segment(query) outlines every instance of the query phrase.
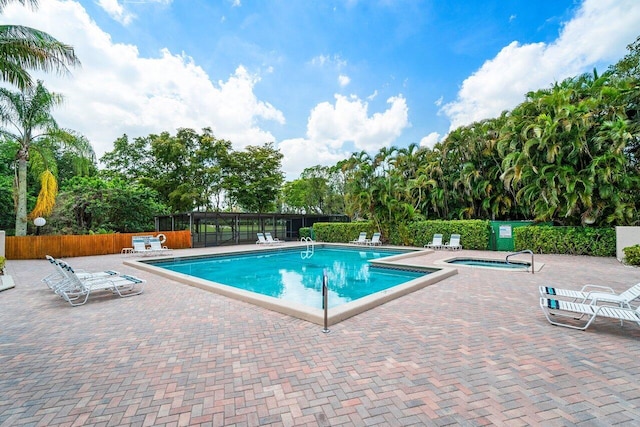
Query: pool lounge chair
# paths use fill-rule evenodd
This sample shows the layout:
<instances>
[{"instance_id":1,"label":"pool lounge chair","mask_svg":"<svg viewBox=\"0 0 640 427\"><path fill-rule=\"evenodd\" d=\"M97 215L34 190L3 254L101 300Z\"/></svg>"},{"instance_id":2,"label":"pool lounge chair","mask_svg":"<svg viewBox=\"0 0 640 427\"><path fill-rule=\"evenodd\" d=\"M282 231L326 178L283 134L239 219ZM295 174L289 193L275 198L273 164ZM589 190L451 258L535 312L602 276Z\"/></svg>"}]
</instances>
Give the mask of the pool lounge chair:
<instances>
[{"instance_id":1,"label":"pool lounge chair","mask_svg":"<svg viewBox=\"0 0 640 427\"><path fill-rule=\"evenodd\" d=\"M154 254L165 254L172 253L172 250L167 247L162 245L159 238L156 237L149 239L150 249Z\"/></svg>"},{"instance_id":2,"label":"pool lounge chair","mask_svg":"<svg viewBox=\"0 0 640 427\"><path fill-rule=\"evenodd\" d=\"M258 239L256 242L256 244L261 245L267 245L268 243L263 233L257 233L257 237Z\"/></svg>"},{"instance_id":3,"label":"pool lounge chair","mask_svg":"<svg viewBox=\"0 0 640 427\"><path fill-rule=\"evenodd\" d=\"M54 268L54 272L41 279L41 281L48 285L54 291L68 281L68 275L66 270L63 266L69 265L63 261L54 258L46 254L46 258ZM74 269L76 275L82 280L94 278L101 278L120 275L117 271L110 270L95 272L89 272L82 270Z\"/></svg>"},{"instance_id":4,"label":"pool lounge chair","mask_svg":"<svg viewBox=\"0 0 640 427\"><path fill-rule=\"evenodd\" d=\"M349 243L363 245L367 243L367 233L365 232L361 232L359 235L358 239L350 241Z\"/></svg>"},{"instance_id":5,"label":"pool lounge chair","mask_svg":"<svg viewBox=\"0 0 640 427\"><path fill-rule=\"evenodd\" d=\"M460 234L452 234L448 243L442 245L442 248L450 250L461 250L462 248L462 244L461 246L460 241L461 237Z\"/></svg>"},{"instance_id":6,"label":"pool lounge chair","mask_svg":"<svg viewBox=\"0 0 640 427\"><path fill-rule=\"evenodd\" d=\"M85 304L91 294L97 291L109 291L121 297L127 297L142 294L145 281L134 276L124 275L108 277L92 278L84 280L80 279L72 268L65 264L60 264L67 272L67 276L69 280L55 292L73 306ZM137 288L138 284L141 287Z\"/></svg>"},{"instance_id":7,"label":"pool lounge chair","mask_svg":"<svg viewBox=\"0 0 640 427\"><path fill-rule=\"evenodd\" d=\"M270 232L265 232L264 235L267 242L269 244L273 245L282 244L283 242L277 238L273 238Z\"/></svg>"},{"instance_id":8,"label":"pool lounge chair","mask_svg":"<svg viewBox=\"0 0 640 427\"><path fill-rule=\"evenodd\" d=\"M133 254L146 255L152 254L155 252L151 249L146 247L146 243L144 241L140 240L134 240L133 243Z\"/></svg>"},{"instance_id":9,"label":"pool lounge chair","mask_svg":"<svg viewBox=\"0 0 640 427\"><path fill-rule=\"evenodd\" d=\"M443 247L443 235L441 234L434 234L433 237L432 241L425 245L424 247L432 249L439 249Z\"/></svg>"},{"instance_id":10,"label":"pool lounge chair","mask_svg":"<svg viewBox=\"0 0 640 427\"><path fill-rule=\"evenodd\" d=\"M564 289L542 286L538 287L541 297L548 298L557 298L559 297L568 298L577 303L588 304L608 303L612 304L616 304L622 307L631 308L630 302L640 297L640 282L620 294L616 294L612 288L608 287L588 284L584 286L579 290Z\"/></svg>"},{"instance_id":11,"label":"pool lounge chair","mask_svg":"<svg viewBox=\"0 0 640 427\"><path fill-rule=\"evenodd\" d=\"M374 246L382 245L382 243L380 239L381 237L381 233L374 233L371 240L367 240L366 243L367 245Z\"/></svg>"},{"instance_id":12,"label":"pool lounge chair","mask_svg":"<svg viewBox=\"0 0 640 427\"><path fill-rule=\"evenodd\" d=\"M540 306L547 319L552 325L561 326L573 329L582 330L587 329L596 318L601 317L621 320L621 324L624 320L636 322L640 326L640 307L634 310L633 309L607 305L584 304L540 297ZM570 317L577 321L586 316L587 320L582 324L567 323L559 321L559 317Z\"/></svg>"}]
</instances>

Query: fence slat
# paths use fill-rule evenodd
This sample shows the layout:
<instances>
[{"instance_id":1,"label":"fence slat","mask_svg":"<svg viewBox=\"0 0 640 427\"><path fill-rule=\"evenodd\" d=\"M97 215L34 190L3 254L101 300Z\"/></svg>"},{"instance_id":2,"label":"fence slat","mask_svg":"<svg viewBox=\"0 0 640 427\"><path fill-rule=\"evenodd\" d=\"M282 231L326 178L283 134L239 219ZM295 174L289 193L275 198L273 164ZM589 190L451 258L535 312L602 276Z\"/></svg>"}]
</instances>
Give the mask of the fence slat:
<instances>
[{"instance_id":1,"label":"fence slat","mask_svg":"<svg viewBox=\"0 0 640 427\"><path fill-rule=\"evenodd\" d=\"M74 235L12 236L6 236L6 258L10 260L44 258L46 254L55 257L71 257L101 255L120 253L123 248L132 247L132 237L138 235L155 235L160 234L155 232L145 233L126 233L83 235ZM164 245L172 249L182 249L191 247L191 234L189 230L180 231L161 231L167 238Z\"/></svg>"}]
</instances>

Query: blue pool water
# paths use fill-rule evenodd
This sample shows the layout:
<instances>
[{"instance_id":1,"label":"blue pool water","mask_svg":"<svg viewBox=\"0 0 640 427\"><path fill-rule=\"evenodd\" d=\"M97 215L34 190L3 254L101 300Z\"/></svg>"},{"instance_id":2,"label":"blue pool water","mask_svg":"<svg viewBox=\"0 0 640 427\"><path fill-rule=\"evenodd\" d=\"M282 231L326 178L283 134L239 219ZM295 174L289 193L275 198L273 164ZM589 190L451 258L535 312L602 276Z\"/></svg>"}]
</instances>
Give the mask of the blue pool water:
<instances>
[{"instance_id":1,"label":"blue pool water","mask_svg":"<svg viewBox=\"0 0 640 427\"><path fill-rule=\"evenodd\" d=\"M328 306L331 308L423 276L429 272L402 270L372 266L368 261L406 252L374 249L354 249L316 248L312 256L304 259L304 250L261 251L257 253L208 257L204 258L188 258L159 262L152 262L154 266L181 273L288 301L302 304L316 308L322 308L322 293L323 271L327 272L329 289Z\"/></svg>"},{"instance_id":2,"label":"blue pool water","mask_svg":"<svg viewBox=\"0 0 640 427\"><path fill-rule=\"evenodd\" d=\"M530 267L531 263L511 261L510 263L506 263L506 261L500 260L492 260L480 259L466 258L464 259L456 259L447 261L447 263L451 264L472 266L481 267L488 267L509 269L513 269L522 270Z\"/></svg>"}]
</instances>

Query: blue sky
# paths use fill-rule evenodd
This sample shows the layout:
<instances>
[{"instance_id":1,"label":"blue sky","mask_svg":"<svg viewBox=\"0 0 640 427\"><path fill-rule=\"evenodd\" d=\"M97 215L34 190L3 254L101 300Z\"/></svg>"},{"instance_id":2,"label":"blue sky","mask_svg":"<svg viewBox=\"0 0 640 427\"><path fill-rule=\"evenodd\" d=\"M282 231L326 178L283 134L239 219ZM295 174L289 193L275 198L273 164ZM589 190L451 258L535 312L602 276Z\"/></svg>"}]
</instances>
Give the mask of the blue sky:
<instances>
[{"instance_id":1,"label":"blue sky","mask_svg":"<svg viewBox=\"0 0 640 427\"><path fill-rule=\"evenodd\" d=\"M288 179L295 179L303 168L318 164L331 165L359 150L375 153L384 146L433 145L455 127L497 115L521 102L525 93L595 68L602 70L625 54L625 47L640 34L640 3L636 0L461 1L343 0L320 1L176 0L86 0L76 1L42 0L36 12L11 4L0 18L3 23L22 24L41 29L74 46L83 65L69 76L41 75L49 89L64 94L67 102L55 115L61 125L83 133L92 142L99 156L112 149L113 141L125 133L131 138L186 127L211 127L217 137L231 140L236 148L273 141L284 155L283 167Z\"/></svg>"}]
</instances>

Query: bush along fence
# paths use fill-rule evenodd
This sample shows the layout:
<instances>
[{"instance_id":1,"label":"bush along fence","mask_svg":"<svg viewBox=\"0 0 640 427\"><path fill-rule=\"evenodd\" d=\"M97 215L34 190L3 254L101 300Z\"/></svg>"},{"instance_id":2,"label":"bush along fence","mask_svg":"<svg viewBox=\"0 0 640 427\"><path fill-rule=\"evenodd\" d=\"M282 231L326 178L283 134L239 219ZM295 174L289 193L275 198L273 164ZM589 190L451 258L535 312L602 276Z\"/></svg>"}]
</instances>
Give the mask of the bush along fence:
<instances>
[{"instance_id":1,"label":"bush along fence","mask_svg":"<svg viewBox=\"0 0 640 427\"><path fill-rule=\"evenodd\" d=\"M604 257L615 256L616 252L616 234L614 228L568 227L537 226L514 228L515 251L530 249L535 253L546 254L560 254L600 256Z\"/></svg>"},{"instance_id":2,"label":"bush along fence","mask_svg":"<svg viewBox=\"0 0 640 427\"><path fill-rule=\"evenodd\" d=\"M538 254L563 254L601 256L606 257L615 256L616 248L616 236L614 228L573 227L557 227L545 225L533 225L513 228L514 251L529 249ZM422 247L432 240L434 234L443 234L443 241L449 241L451 234L460 234L463 248L474 250L490 250L491 222L487 220L429 220L412 222L401 226L389 227L387 231L383 230L382 239L387 244ZM343 243L357 239L360 232L366 232L369 236L377 230L373 222L355 222L353 223L315 223L312 230L305 231L305 236L314 236L317 241ZM640 259L640 245L637 250Z\"/></svg>"},{"instance_id":3,"label":"bush along fence","mask_svg":"<svg viewBox=\"0 0 640 427\"><path fill-rule=\"evenodd\" d=\"M146 232L141 233L121 233L86 235L58 235L26 236L18 237L14 236L6 237L6 258L10 260L25 259L39 259L49 255L56 257L69 257L101 255L121 253L122 249L132 247L132 236L158 236L158 232ZM173 249L191 248L191 234L189 230L181 231L164 231L160 232L167 238L163 245Z\"/></svg>"}]
</instances>

